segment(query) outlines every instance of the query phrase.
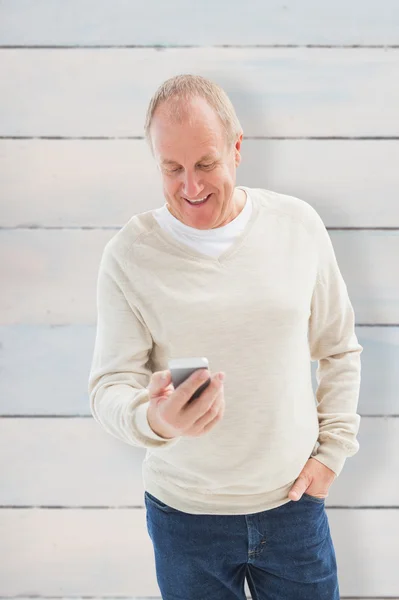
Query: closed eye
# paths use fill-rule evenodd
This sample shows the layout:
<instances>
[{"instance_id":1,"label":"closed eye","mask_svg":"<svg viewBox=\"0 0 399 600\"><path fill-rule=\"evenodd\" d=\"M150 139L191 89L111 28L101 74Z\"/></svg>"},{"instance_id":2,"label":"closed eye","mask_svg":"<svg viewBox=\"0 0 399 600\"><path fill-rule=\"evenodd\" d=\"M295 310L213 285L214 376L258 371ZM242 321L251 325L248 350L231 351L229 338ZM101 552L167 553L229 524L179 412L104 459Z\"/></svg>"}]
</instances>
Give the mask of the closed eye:
<instances>
[{"instance_id":1,"label":"closed eye","mask_svg":"<svg viewBox=\"0 0 399 600\"><path fill-rule=\"evenodd\" d=\"M215 165L215 163L210 163L212 164L202 164L196 165L200 168L206 169L210 169L214 167ZM166 170L170 173L175 173L182 170L182 167L177 167L175 168Z\"/></svg>"}]
</instances>

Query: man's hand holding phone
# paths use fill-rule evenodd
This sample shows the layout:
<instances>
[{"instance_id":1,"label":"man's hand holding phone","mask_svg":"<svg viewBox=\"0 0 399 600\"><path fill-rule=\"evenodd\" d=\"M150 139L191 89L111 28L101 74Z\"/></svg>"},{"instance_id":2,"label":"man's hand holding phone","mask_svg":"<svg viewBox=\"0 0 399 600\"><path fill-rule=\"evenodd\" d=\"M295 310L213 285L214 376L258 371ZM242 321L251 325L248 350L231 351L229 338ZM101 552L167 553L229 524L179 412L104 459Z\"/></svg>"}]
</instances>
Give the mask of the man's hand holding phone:
<instances>
[{"instance_id":1,"label":"man's hand holding phone","mask_svg":"<svg viewBox=\"0 0 399 600\"><path fill-rule=\"evenodd\" d=\"M211 377L207 368L200 368L193 373L175 389L172 382L172 376L169 370L155 372L152 376L148 388L150 399L147 416L151 428L158 436L168 439L180 436L200 437L216 425L223 417L225 405L224 398L223 373L217 373ZM200 395L190 402L195 393L209 379L209 384Z\"/></svg>"}]
</instances>

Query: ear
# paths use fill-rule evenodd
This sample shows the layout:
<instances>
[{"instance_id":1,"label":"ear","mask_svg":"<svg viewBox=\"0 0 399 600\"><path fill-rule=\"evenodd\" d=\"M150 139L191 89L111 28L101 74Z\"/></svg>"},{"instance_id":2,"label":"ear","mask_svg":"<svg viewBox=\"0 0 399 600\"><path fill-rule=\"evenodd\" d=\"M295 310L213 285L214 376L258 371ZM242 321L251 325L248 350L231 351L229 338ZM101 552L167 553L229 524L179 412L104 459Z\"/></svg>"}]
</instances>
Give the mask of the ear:
<instances>
[{"instance_id":1,"label":"ear","mask_svg":"<svg viewBox=\"0 0 399 600\"><path fill-rule=\"evenodd\" d=\"M236 167L238 167L241 161L241 151L240 153L243 136L243 132L241 132L235 143L234 149L235 157L235 163Z\"/></svg>"}]
</instances>

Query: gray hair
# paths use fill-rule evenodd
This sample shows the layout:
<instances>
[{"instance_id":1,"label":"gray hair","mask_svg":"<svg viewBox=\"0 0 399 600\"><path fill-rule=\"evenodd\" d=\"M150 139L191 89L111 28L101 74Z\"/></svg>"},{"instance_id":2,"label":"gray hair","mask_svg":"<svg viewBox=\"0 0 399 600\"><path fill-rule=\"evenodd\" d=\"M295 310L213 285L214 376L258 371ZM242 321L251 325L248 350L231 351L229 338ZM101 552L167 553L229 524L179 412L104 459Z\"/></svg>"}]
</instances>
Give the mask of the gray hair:
<instances>
[{"instance_id":1,"label":"gray hair","mask_svg":"<svg viewBox=\"0 0 399 600\"><path fill-rule=\"evenodd\" d=\"M242 128L232 103L224 90L217 84L199 75L183 74L171 78L162 83L153 96L150 101L147 111L144 130L147 141L153 151L150 133L150 129L153 116L157 107L167 101L173 101L173 118L179 122L188 117L188 112L186 106L186 102L193 98L198 97L204 98L213 109L219 118L225 130L228 143L232 144L241 133Z\"/></svg>"}]
</instances>

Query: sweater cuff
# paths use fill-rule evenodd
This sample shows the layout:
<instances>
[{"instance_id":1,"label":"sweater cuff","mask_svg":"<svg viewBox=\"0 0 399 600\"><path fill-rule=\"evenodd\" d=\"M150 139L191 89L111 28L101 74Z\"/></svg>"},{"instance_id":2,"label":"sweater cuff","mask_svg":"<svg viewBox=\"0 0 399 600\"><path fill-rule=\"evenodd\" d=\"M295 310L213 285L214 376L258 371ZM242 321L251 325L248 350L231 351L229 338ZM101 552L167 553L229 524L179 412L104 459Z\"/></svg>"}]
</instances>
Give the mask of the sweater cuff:
<instances>
[{"instance_id":1,"label":"sweater cuff","mask_svg":"<svg viewBox=\"0 0 399 600\"><path fill-rule=\"evenodd\" d=\"M345 450L336 444L331 444L323 443L319 445L315 454L312 453L311 457L317 460L336 473L337 478L342 470L346 460L348 456Z\"/></svg>"},{"instance_id":2,"label":"sweater cuff","mask_svg":"<svg viewBox=\"0 0 399 600\"><path fill-rule=\"evenodd\" d=\"M164 438L155 433L150 426L148 421L147 414L149 404L150 403L146 402L136 407L135 414L135 424L137 429L144 439L145 438L163 443L153 444L148 444L152 447L169 447L176 444L180 440L181 436L176 437L172 438Z\"/></svg>"}]
</instances>

